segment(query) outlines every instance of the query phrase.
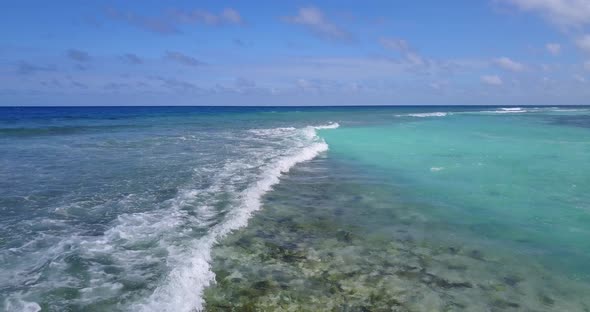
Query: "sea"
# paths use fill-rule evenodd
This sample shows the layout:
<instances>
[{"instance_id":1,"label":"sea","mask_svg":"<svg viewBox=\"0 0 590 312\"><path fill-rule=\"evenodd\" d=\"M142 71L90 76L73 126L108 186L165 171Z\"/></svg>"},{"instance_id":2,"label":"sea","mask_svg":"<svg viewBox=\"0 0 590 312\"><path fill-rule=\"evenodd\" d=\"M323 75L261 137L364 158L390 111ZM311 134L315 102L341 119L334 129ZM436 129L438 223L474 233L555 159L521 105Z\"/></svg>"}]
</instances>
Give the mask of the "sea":
<instances>
[{"instance_id":1,"label":"sea","mask_svg":"<svg viewBox=\"0 0 590 312\"><path fill-rule=\"evenodd\" d=\"M0 311L390 311L590 311L590 106L379 106L327 107L0 107Z\"/></svg>"}]
</instances>

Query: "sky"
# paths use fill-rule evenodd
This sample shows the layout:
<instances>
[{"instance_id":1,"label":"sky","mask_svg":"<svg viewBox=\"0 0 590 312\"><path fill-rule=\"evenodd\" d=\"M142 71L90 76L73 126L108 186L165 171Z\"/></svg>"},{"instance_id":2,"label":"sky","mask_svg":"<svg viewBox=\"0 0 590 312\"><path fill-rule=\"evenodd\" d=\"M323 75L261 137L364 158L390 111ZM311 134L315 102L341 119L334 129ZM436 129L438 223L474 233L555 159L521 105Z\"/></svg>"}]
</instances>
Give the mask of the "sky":
<instances>
[{"instance_id":1,"label":"sky","mask_svg":"<svg viewBox=\"0 0 590 312\"><path fill-rule=\"evenodd\" d=\"M123 105L502 105L590 105L590 0L447 0L286 1L53 1L8 0L0 2L0 106Z\"/></svg>"}]
</instances>

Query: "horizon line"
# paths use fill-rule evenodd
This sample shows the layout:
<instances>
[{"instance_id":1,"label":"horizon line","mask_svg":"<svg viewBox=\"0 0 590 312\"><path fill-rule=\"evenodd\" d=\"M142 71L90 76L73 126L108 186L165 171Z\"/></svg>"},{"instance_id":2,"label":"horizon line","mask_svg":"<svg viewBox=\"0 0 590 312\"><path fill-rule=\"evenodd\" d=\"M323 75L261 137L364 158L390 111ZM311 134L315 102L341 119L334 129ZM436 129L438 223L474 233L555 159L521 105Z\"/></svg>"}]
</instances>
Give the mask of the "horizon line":
<instances>
[{"instance_id":1,"label":"horizon line","mask_svg":"<svg viewBox=\"0 0 590 312\"><path fill-rule=\"evenodd\" d=\"M346 107L581 107L590 106L590 104L549 105L545 104L540 105L528 104L517 105L513 104L506 105L496 104L418 104L414 105L410 104L405 104L361 105L354 104L356 105L0 105L0 109L3 108L109 108L124 107L128 108L135 107L156 107L160 108L169 107L179 108L177 107L208 108L291 108L323 108Z\"/></svg>"}]
</instances>

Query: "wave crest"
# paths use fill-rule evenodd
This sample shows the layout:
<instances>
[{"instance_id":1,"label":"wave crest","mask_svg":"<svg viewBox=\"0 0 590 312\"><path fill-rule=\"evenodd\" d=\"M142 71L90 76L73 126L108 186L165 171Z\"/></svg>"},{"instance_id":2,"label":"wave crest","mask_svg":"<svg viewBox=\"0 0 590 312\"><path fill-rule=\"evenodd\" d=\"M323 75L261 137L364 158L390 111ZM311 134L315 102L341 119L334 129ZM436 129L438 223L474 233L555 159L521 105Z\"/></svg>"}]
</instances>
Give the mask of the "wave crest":
<instances>
[{"instance_id":1,"label":"wave crest","mask_svg":"<svg viewBox=\"0 0 590 312\"><path fill-rule=\"evenodd\" d=\"M215 274L211 271L212 249L219 240L231 232L247 225L249 219L253 213L261 208L263 195L270 191L274 185L280 182L280 177L298 163L309 161L328 149L328 145L316 135L315 129L333 129L338 127L337 122L325 125L308 127L294 131L303 134L303 141L299 147L291 152L281 156L264 166L255 182L240 193L238 206L230 212L225 220L212 227L206 235L198 239L188 248L189 252L181 257L174 257L180 259L168 275L163 284L156 288L152 295L142 302L135 304L131 309L137 311L201 311L204 307L203 290L214 282ZM283 128L278 130L268 129L270 131L257 130L255 134L268 135L282 134L296 130L291 128Z\"/></svg>"},{"instance_id":2,"label":"wave crest","mask_svg":"<svg viewBox=\"0 0 590 312\"><path fill-rule=\"evenodd\" d=\"M330 123L325 125L316 126L312 127L317 130L328 129L335 129L339 127L340 126L339 123L335 122L334 123Z\"/></svg>"},{"instance_id":3,"label":"wave crest","mask_svg":"<svg viewBox=\"0 0 590 312\"><path fill-rule=\"evenodd\" d=\"M409 114L395 115L397 117L416 117L420 118L431 117L444 117L450 114L451 113L443 112L432 112L428 113L413 113Z\"/></svg>"}]
</instances>

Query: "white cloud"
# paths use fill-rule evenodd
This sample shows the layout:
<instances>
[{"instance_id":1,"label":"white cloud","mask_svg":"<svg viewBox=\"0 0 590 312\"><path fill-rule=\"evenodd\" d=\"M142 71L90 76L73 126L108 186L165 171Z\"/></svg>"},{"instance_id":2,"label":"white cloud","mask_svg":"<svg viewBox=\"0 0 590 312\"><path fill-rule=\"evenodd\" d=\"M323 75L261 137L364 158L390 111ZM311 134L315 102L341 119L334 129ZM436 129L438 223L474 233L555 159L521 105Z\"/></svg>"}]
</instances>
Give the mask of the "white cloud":
<instances>
[{"instance_id":1,"label":"white cloud","mask_svg":"<svg viewBox=\"0 0 590 312\"><path fill-rule=\"evenodd\" d=\"M494 63L498 66L506 70L516 72L520 72L524 70L525 70L525 66L522 64L511 59L507 57L502 57L494 60Z\"/></svg>"},{"instance_id":2,"label":"white cloud","mask_svg":"<svg viewBox=\"0 0 590 312\"><path fill-rule=\"evenodd\" d=\"M490 85L502 85L503 83L502 79L499 76L495 75L484 75L480 77L480 78L483 83Z\"/></svg>"},{"instance_id":3,"label":"white cloud","mask_svg":"<svg viewBox=\"0 0 590 312\"><path fill-rule=\"evenodd\" d=\"M204 63L193 57L182 53L181 52L171 51L166 51L166 53L165 58L169 60L173 61L182 65L189 66L194 66L192 67L203 65Z\"/></svg>"},{"instance_id":4,"label":"white cloud","mask_svg":"<svg viewBox=\"0 0 590 312\"><path fill-rule=\"evenodd\" d=\"M195 23L200 23L213 26L228 24L242 24L243 20L238 11L232 8L225 8L219 15L205 10L196 10L188 11L177 9L173 9L168 12L168 15L171 21L178 23L184 23L188 24Z\"/></svg>"},{"instance_id":5,"label":"white cloud","mask_svg":"<svg viewBox=\"0 0 590 312\"><path fill-rule=\"evenodd\" d=\"M423 65L425 64L425 60L418 54L413 52L410 52L405 55L405 56L408 61L415 65Z\"/></svg>"},{"instance_id":6,"label":"white cloud","mask_svg":"<svg viewBox=\"0 0 590 312\"><path fill-rule=\"evenodd\" d=\"M242 77L238 77L237 79L236 77L235 83L234 83L236 87L241 88L252 88L256 86L256 83L252 80Z\"/></svg>"},{"instance_id":7,"label":"white cloud","mask_svg":"<svg viewBox=\"0 0 590 312\"><path fill-rule=\"evenodd\" d=\"M220 16L220 19L235 24L239 24L243 23L243 21L239 12L234 9L230 8L225 8L227 9L224 9Z\"/></svg>"},{"instance_id":8,"label":"white cloud","mask_svg":"<svg viewBox=\"0 0 590 312\"><path fill-rule=\"evenodd\" d=\"M590 34L587 34L581 37L576 40L576 44L578 47L580 49L585 52L590 53Z\"/></svg>"},{"instance_id":9,"label":"white cloud","mask_svg":"<svg viewBox=\"0 0 590 312\"><path fill-rule=\"evenodd\" d=\"M240 25L244 24L243 20L239 12L231 8L227 8L218 14L208 11L199 9L193 10L188 10L176 8L172 8L155 16L146 16L131 12L120 11L114 8L106 8L106 15L111 19L123 21L140 28L149 31L162 34L176 34L180 33L179 26L187 24L202 24L210 26L235 25Z\"/></svg>"},{"instance_id":10,"label":"white cloud","mask_svg":"<svg viewBox=\"0 0 590 312\"><path fill-rule=\"evenodd\" d=\"M298 15L284 18L285 21L290 23L304 26L317 35L326 38L334 40L349 40L351 37L350 33L339 27L327 19L319 8L312 7L299 8Z\"/></svg>"},{"instance_id":11,"label":"white cloud","mask_svg":"<svg viewBox=\"0 0 590 312\"><path fill-rule=\"evenodd\" d=\"M296 86L302 90L307 91L317 91L318 87L314 84L308 80L301 78L295 82Z\"/></svg>"},{"instance_id":12,"label":"white cloud","mask_svg":"<svg viewBox=\"0 0 590 312\"><path fill-rule=\"evenodd\" d=\"M584 69L587 69L585 70L590 71L590 60L588 60L584 62L583 65Z\"/></svg>"},{"instance_id":13,"label":"white cloud","mask_svg":"<svg viewBox=\"0 0 590 312\"><path fill-rule=\"evenodd\" d=\"M573 76L573 78L577 81L581 83L585 83L586 81L585 77L576 74L576 75Z\"/></svg>"},{"instance_id":14,"label":"white cloud","mask_svg":"<svg viewBox=\"0 0 590 312\"><path fill-rule=\"evenodd\" d=\"M409 51L409 45L406 40L401 39L389 38L380 38L380 42L382 46L388 49L396 51L403 52Z\"/></svg>"},{"instance_id":15,"label":"white cloud","mask_svg":"<svg viewBox=\"0 0 590 312\"><path fill-rule=\"evenodd\" d=\"M510 3L525 11L532 11L540 13L545 18L555 24L563 27L582 26L590 23L590 1L586 0L496 0L498 1Z\"/></svg>"},{"instance_id":16,"label":"white cloud","mask_svg":"<svg viewBox=\"0 0 590 312\"><path fill-rule=\"evenodd\" d=\"M425 61L423 57L413 50L407 42L406 40L393 38L388 38L382 37L379 41L382 46L387 49L395 51L401 53L406 59L406 60L415 65L424 65Z\"/></svg>"},{"instance_id":17,"label":"white cloud","mask_svg":"<svg viewBox=\"0 0 590 312\"><path fill-rule=\"evenodd\" d=\"M435 81L430 83L429 86L433 89L437 91L443 91L449 84L449 82L445 80L441 80L439 81Z\"/></svg>"},{"instance_id":18,"label":"white cloud","mask_svg":"<svg viewBox=\"0 0 590 312\"><path fill-rule=\"evenodd\" d=\"M560 54L561 50L561 45L556 43L547 43L545 46L546 49L549 53L553 55L557 55Z\"/></svg>"}]
</instances>

